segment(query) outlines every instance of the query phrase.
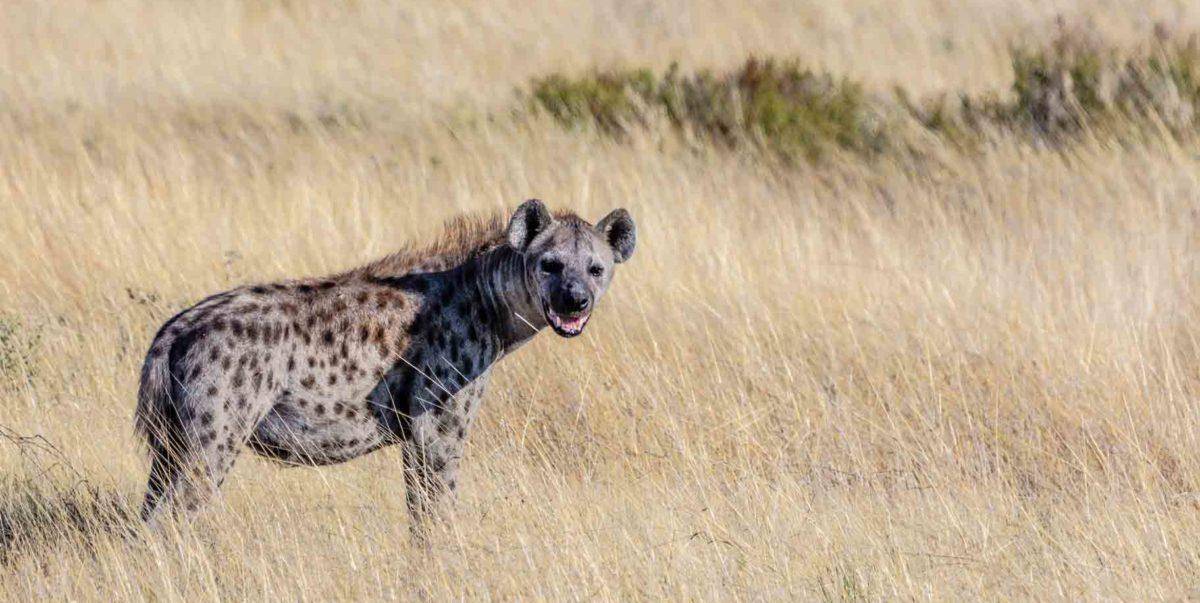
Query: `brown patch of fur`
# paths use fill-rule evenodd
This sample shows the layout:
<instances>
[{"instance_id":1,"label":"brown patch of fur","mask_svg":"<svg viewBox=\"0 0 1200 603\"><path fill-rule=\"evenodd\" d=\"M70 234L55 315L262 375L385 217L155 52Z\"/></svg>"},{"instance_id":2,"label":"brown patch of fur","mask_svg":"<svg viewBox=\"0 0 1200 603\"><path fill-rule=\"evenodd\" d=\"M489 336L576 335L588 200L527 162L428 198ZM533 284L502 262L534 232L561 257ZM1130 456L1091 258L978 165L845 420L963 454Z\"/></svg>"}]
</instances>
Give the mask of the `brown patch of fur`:
<instances>
[{"instance_id":1,"label":"brown patch of fur","mask_svg":"<svg viewBox=\"0 0 1200 603\"><path fill-rule=\"evenodd\" d=\"M494 212L490 214L457 216L447 220L440 236L424 246L410 244L398 251L364 266L348 272L341 276L361 276L383 278L428 271L424 266L457 266L478 255L504 244L508 218L506 214ZM562 220L580 220L575 214L565 211L554 211L554 218Z\"/></svg>"}]
</instances>

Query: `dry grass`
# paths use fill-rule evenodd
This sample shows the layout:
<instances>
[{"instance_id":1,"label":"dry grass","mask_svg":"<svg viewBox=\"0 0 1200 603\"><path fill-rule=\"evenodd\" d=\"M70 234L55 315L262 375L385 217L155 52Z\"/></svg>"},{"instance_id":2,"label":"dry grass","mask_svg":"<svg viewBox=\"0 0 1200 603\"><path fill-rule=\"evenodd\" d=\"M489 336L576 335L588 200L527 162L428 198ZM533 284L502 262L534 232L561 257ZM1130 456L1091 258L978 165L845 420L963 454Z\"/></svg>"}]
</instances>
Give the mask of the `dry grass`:
<instances>
[{"instance_id":1,"label":"dry grass","mask_svg":"<svg viewBox=\"0 0 1200 603\"><path fill-rule=\"evenodd\" d=\"M1056 11L1084 15L1116 46L1144 39L1155 18L1193 29L1200 15L1195 3L854 1L839 9L717 3L500 3L262 2L150 3L116 0L102 3L4 3L0 12L0 425L36 440L0 440L0 598L11 600L645 599L1177 599L1195 595L1200 579L1200 304L1197 300L1200 155L1164 137L1120 145L1087 139L1058 151L1003 137L971 157L946 147L926 166L846 158L781 171L733 152L700 153L669 138L613 142L543 120L481 119L506 113L518 85L547 72L623 63L736 66L750 53L793 54L882 91L901 78L915 92L996 90L1008 85L1008 44L1050 31ZM332 271L377 257L461 210L503 208L535 195L596 218L615 205L627 205L640 222L640 246L584 338L567 342L545 335L502 366L469 449L456 519L426 552L409 547L397 450L331 468L282 470L246 457L227 485L225 500L191 534L150 537L122 517L139 498L146 467L129 428L139 363L155 327L174 311L207 293L247 281Z\"/></svg>"}]
</instances>

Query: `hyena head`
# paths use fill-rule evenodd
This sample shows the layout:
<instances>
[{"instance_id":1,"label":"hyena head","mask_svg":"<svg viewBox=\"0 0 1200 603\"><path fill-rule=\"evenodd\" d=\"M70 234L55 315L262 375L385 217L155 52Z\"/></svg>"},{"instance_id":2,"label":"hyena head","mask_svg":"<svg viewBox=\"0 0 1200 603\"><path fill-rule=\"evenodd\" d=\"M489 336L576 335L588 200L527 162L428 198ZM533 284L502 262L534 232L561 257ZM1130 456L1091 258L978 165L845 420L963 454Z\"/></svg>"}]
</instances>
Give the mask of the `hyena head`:
<instances>
[{"instance_id":1,"label":"hyena head","mask_svg":"<svg viewBox=\"0 0 1200 603\"><path fill-rule=\"evenodd\" d=\"M615 209L594 226L574 216L554 218L541 201L528 200L518 208L509 222L507 233L508 244L524 256L526 281L547 322L561 337L573 337L582 333L597 302L611 283L615 265L625 261L632 255L636 241L635 224L625 209Z\"/></svg>"}]
</instances>

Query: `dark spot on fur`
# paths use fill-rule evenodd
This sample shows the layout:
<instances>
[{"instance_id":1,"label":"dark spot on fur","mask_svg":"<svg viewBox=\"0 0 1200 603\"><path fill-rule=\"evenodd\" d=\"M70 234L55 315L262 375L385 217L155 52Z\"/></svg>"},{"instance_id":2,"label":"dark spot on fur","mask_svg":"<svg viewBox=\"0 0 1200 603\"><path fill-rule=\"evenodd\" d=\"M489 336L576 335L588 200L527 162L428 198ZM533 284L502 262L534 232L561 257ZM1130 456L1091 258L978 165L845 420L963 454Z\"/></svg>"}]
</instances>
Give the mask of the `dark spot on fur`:
<instances>
[{"instance_id":1,"label":"dark spot on fur","mask_svg":"<svg viewBox=\"0 0 1200 603\"><path fill-rule=\"evenodd\" d=\"M214 396L216 395L218 390L215 386L210 386L207 391L207 395L210 396Z\"/></svg>"},{"instance_id":2,"label":"dark spot on fur","mask_svg":"<svg viewBox=\"0 0 1200 603\"><path fill-rule=\"evenodd\" d=\"M355 299L356 303L361 304L366 304L369 298L369 293L365 291L361 291L355 295Z\"/></svg>"},{"instance_id":3,"label":"dark spot on fur","mask_svg":"<svg viewBox=\"0 0 1200 603\"><path fill-rule=\"evenodd\" d=\"M315 384L315 378L310 374L305 377L300 381L300 385L306 389L311 389Z\"/></svg>"},{"instance_id":4,"label":"dark spot on fur","mask_svg":"<svg viewBox=\"0 0 1200 603\"><path fill-rule=\"evenodd\" d=\"M323 415L325 411L324 405L319 403L314 406L314 412L318 415Z\"/></svg>"},{"instance_id":5,"label":"dark spot on fur","mask_svg":"<svg viewBox=\"0 0 1200 603\"><path fill-rule=\"evenodd\" d=\"M328 384L331 386L336 385L338 378L337 374L330 374L328 378Z\"/></svg>"},{"instance_id":6,"label":"dark spot on fur","mask_svg":"<svg viewBox=\"0 0 1200 603\"><path fill-rule=\"evenodd\" d=\"M446 457L439 455L432 455L429 459L429 465L431 470L435 472L442 472L446 467L447 461Z\"/></svg>"},{"instance_id":7,"label":"dark spot on fur","mask_svg":"<svg viewBox=\"0 0 1200 603\"><path fill-rule=\"evenodd\" d=\"M295 359L293 355L289 355L286 368L290 371L294 370L295 366Z\"/></svg>"},{"instance_id":8,"label":"dark spot on fur","mask_svg":"<svg viewBox=\"0 0 1200 603\"><path fill-rule=\"evenodd\" d=\"M231 366L232 362L230 356L224 356L221 360L221 368L224 370L228 370Z\"/></svg>"},{"instance_id":9,"label":"dark spot on fur","mask_svg":"<svg viewBox=\"0 0 1200 603\"><path fill-rule=\"evenodd\" d=\"M241 321L235 319L230 322L230 327L232 334L238 337L241 337L243 333L243 325Z\"/></svg>"},{"instance_id":10,"label":"dark spot on fur","mask_svg":"<svg viewBox=\"0 0 1200 603\"><path fill-rule=\"evenodd\" d=\"M258 285L250 289L251 292L257 294L265 294L269 292L266 286Z\"/></svg>"},{"instance_id":11,"label":"dark spot on fur","mask_svg":"<svg viewBox=\"0 0 1200 603\"><path fill-rule=\"evenodd\" d=\"M326 329L322 335L322 342L327 346L332 346L334 340L333 331L330 329Z\"/></svg>"}]
</instances>

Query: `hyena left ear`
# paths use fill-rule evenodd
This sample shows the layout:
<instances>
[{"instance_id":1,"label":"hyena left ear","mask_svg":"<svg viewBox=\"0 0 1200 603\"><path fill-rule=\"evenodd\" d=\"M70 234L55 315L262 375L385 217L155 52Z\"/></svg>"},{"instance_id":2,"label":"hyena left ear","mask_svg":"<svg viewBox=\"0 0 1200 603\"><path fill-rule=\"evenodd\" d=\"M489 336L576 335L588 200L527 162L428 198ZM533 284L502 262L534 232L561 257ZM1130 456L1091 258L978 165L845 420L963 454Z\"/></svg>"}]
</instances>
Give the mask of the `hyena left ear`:
<instances>
[{"instance_id":1,"label":"hyena left ear","mask_svg":"<svg viewBox=\"0 0 1200 603\"><path fill-rule=\"evenodd\" d=\"M509 245L517 251L524 252L538 235L545 231L553 223L553 218L543 203L537 199L530 199L521 204L516 210L510 220L507 230L507 240Z\"/></svg>"},{"instance_id":2,"label":"hyena left ear","mask_svg":"<svg viewBox=\"0 0 1200 603\"><path fill-rule=\"evenodd\" d=\"M633 254L636 243L636 228L633 220L625 209L620 208L613 211L605 217L596 225L596 229L608 243L614 252L614 263L620 263L626 261Z\"/></svg>"}]
</instances>

